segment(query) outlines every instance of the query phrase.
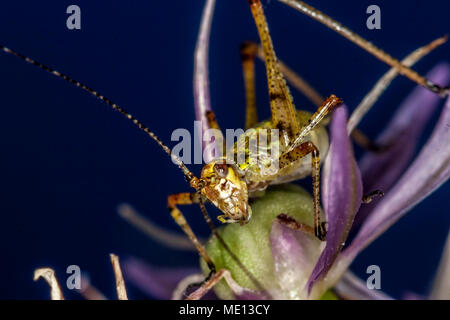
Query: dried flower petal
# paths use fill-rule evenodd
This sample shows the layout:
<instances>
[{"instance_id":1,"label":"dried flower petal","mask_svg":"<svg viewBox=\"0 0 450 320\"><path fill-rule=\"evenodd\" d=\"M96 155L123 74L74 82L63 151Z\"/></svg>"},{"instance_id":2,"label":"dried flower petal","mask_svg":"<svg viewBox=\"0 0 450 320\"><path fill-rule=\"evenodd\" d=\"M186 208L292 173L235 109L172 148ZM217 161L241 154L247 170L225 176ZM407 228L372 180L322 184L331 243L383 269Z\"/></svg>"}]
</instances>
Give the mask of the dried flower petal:
<instances>
[{"instance_id":1,"label":"dried flower petal","mask_svg":"<svg viewBox=\"0 0 450 320\"><path fill-rule=\"evenodd\" d=\"M42 277L49 285L51 289L51 299L54 300L64 300L64 296L59 283L56 277L55 272L53 269L49 268L39 268L35 270L34 275L34 281L38 280Z\"/></svg>"},{"instance_id":2,"label":"dried flower petal","mask_svg":"<svg viewBox=\"0 0 450 320\"><path fill-rule=\"evenodd\" d=\"M117 295L119 300L128 300L127 292L125 287L125 283L123 277L121 268L119 258L118 256L114 254L110 254L110 257L113 269L115 276L116 287Z\"/></svg>"}]
</instances>

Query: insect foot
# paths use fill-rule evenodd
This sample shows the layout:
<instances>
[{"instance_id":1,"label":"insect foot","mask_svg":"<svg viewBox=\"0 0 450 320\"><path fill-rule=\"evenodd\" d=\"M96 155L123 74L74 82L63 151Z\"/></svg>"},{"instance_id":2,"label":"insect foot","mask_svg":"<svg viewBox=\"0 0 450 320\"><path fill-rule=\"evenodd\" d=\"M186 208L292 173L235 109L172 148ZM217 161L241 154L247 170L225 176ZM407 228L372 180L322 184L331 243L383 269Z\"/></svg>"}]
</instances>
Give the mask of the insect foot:
<instances>
[{"instance_id":1,"label":"insect foot","mask_svg":"<svg viewBox=\"0 0 450 320\"><path fill-rule=\"evenodd\" d=\"M327 224L326 222L322 222L316 227L315 228L314 233L317 238L322 241L324 241L326 240L327 230Z\"/></svg>"}]
</instances>

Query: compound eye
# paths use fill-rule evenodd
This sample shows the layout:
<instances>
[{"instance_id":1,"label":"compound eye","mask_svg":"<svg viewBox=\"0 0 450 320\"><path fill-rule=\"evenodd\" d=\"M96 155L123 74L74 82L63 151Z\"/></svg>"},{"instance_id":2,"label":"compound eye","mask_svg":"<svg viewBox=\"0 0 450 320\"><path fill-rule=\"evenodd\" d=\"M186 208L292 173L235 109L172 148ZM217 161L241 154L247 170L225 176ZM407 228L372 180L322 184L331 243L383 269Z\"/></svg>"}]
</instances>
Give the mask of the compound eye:
<instances>
[{"instance_id":1,"label":"compound eye","mask_svg":"<svg viewBox=\"0 0 450 320\"><path fill-rule=\"evenodd\" d=\"M217 163L214 165L214 169L216 173L216 174L222 178L225 178L227 176L228 172L228 165L226 164L221 163Z\"/></svg>"}]
</instances>

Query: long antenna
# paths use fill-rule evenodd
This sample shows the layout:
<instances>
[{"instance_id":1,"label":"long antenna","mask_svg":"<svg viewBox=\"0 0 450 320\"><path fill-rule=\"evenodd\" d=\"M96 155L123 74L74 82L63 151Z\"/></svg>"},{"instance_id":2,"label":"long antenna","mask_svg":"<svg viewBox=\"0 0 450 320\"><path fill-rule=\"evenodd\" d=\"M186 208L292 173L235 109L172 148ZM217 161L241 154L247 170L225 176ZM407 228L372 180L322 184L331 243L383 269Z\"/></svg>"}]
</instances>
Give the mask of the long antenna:
<instances>
[{"instance_id":1,"label":"long antenna","mask_svg":"<svg viewBox=\"0 0 450 320\"><path fill-rule=\"evenodd\" d=\"M6 53L13 55L35 66L68 82L77 87L81 88L108 105L113 109L119 112L134 123L137 127L143 131L161 146L164 151L168 154L185 175L188 181L191 182L195 177L191 171L186 166L181 159L172 153L171 149L164 144L150 129L121 107L108 98L80 82L58 71L39 62L19 53L1 45L0 44L0 49Z\"/></svg>"}]
</instances>

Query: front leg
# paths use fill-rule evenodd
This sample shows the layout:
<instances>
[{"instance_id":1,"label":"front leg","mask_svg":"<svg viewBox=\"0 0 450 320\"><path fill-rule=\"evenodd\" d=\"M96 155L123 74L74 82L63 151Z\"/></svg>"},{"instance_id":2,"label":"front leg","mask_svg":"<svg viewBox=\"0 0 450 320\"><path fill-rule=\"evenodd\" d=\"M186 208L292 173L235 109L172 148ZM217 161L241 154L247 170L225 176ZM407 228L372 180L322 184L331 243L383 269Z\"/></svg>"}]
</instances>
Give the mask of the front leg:
<instances>
[{"instance_id":1,"label":"front leg","mask_svg":"<svg viewBox=\"0 0 450 320\"><path fill-rule=\"evenodd\" d=\"M196 203L199 203L199 199L200 195L197 193L179 193L177 194L173 194L168 196L168 207L172 216L176 222L181 228L189 238L195 246L200 256L204 259L208 266L211 272L211 274L215 273L215 268L214 264L206 252L205 248L200 242L189 225L184 216L181 212L177 207L177 205L188 205Z\"/></svg>"},{"instance_id":2,"label":"front leg","mask_svg":"<svg viewBox=\"0 0 450 320\"><path fill-rule=\"evenodd\" d=\"M313 115L309 119L307 124L302 127L300 132L290 144L288 152L293 151L297 147L304 141L308 134L316 128L325 118L328 115L338 106L342 104L342 100L333 94L331 94L328 98L324 100Z\"/></svg>"},{"instance_id":3,"label":"front leg","mask_svg":"<svg viewBox=\"0 0 450 320\"><path fill-rule=\"evenodd\" d=\"M320 165L319 150L312 142L308 141L303 143L291 151L284 154L280 157L279 161L280 169L289 165L305 157L306 155L311 154L312 164L313 197L314 213L314 233L316 237L322 241L324 241L326 237L326 223L321 221L320 214L321 216L320 207Z\"/></svg>"}]
</instances>

